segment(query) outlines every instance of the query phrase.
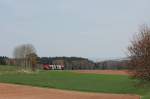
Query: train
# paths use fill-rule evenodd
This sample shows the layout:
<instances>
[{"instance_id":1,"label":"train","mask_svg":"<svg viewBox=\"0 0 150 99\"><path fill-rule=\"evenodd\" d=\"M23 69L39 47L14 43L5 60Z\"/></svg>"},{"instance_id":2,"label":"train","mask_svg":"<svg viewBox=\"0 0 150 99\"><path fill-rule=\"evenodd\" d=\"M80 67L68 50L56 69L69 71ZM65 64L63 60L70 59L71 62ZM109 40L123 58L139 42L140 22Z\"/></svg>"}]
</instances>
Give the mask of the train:
<instances>
[{"instance_id":1,"label":"train","mask_svg":"<svg viewBox=\"0 0 150 99\"><path fill-rule=\"evenodd\" d=\"M62 65L53 65L47 64L43 64L43 69L46 70L64 70L64 66Z\"/></svg>"}]
</instances>

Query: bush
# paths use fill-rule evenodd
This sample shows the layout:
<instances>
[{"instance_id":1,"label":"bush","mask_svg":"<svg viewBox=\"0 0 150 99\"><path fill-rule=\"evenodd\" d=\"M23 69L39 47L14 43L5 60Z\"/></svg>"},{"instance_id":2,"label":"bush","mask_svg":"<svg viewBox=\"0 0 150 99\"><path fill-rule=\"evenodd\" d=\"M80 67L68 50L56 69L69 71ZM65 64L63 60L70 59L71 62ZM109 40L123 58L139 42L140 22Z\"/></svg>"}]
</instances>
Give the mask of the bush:
<instances>
[{"instance_id":1,"label":"bush","mask_svg":"<svg viewBox=\"0 0 150 99\"><path fill-rule=\"evenodd\" d=\"M128 48L129 52L129 56L131 60L130 63L130 68L128 69L132 70L132 77L133 77L143 80L150 81L150 28L147 26L143 26L145 27L142 27L140 31L135 37L133 41L131 41L131 45Z\"/></svg>"}]
</instances>

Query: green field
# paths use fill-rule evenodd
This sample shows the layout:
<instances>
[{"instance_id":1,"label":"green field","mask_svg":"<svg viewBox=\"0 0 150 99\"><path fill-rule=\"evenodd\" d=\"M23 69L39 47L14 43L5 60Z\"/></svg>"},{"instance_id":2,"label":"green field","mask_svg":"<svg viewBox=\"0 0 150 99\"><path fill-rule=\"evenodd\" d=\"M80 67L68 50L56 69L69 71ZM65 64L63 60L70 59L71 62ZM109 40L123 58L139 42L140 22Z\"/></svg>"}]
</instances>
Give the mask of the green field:
<instances>
[{"instance_id":1,"label":"green field","mask_svg":"<svg viewBox=\"0 0 150 99\"><path fill-rule=\"evenodd\" d=\"M93 92L114 93L131 94L137 94L143 96L143 98L141 99L150 99L150 87L149 85L140 87L135 86L137 85L139 81L137 80L131 79L127 76L115 75L108 75L90 74L83 74L75 73L67 71L39 71L35 73L25 73L17 72L14 66L0 66L0 82L11 83L27 85L51 88L55 88L59 89L70 90L84 91Z\"/></svg>"}]
</instances>

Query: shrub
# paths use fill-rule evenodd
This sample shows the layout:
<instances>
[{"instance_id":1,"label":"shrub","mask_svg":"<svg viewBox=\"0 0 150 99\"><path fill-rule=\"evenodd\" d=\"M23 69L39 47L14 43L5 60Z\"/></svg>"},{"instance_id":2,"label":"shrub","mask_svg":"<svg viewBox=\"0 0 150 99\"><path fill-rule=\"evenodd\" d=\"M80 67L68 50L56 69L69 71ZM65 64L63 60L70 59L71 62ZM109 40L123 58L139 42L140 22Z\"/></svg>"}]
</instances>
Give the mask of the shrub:
<instances>
[{"instance_id":1,"label":"shrub","mask_svg":"<svg viewBox=\"0 0 150 99\"><path fill-rule=\"evenodd\" d=\"M132 76L136 78L138 78L142 80L150 81L150 28L147 26L143 26L145 27L142 27L140 31L131 42L131 44L128 48L129 52L129 56L131 60L130 63L130 68L128 69L132 70Z\"/></svg>"}]
</instances>

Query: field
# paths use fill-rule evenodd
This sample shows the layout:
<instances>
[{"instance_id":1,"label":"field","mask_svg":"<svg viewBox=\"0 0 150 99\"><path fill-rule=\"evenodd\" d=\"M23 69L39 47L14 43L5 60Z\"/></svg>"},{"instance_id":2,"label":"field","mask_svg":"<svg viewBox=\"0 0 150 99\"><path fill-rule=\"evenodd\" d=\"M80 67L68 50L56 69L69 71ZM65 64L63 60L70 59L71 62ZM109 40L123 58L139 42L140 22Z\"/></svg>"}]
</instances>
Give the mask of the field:
<instances>
[{"instance_id":1,"label":"field","mask_svg":"<svg viewBox=\"0 0 150 99\"><path fill-rule=\"evenodd\" d=\"M129 75L129 71L125 70L75 70L74 72L78 73L87 74L109 74L112 75L110 74L117 75Z\"/></svg>"},{"instance_id":2,"label":"field","mask_svg":"<svg viewBox=\"0 0 150 99\"><path fill-rule=\"evenodd\" d=\"M148 85L139 87L135 86L137 85L139 81L130 78L126 75L118 75L94 74L90 74L86 73L86 74L76 72L68 71L39 71L35 73L29 72L30 73L25 73L17 72L14 66L0 66L0 82L3 83L10 83L17 84L34 86L59 89L67 90L71 90L87 92L104 93L124 94L134 94L141 95L142 97L142 99L150 99L150 86Z\"/></svg>"},{"instance_id":3,"label":"field","mask_svg":"<svg viewBox=\"0 0 150 99\"><path fill-rule=\"evenodd\" d=\"M19 85L9 84L4 84L0 83L0 99L139 99L139 96L137 95L118 94L114 94L98 93L84 92L76 91L62 90L58 89L46 88L35 87Z\"/></svg>"}]
</instances>

